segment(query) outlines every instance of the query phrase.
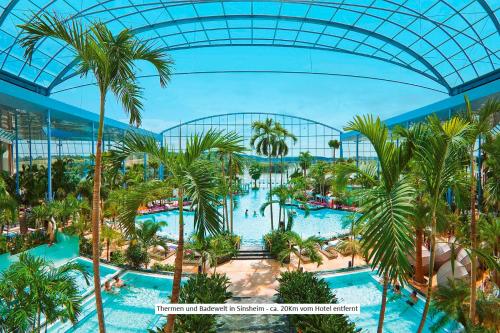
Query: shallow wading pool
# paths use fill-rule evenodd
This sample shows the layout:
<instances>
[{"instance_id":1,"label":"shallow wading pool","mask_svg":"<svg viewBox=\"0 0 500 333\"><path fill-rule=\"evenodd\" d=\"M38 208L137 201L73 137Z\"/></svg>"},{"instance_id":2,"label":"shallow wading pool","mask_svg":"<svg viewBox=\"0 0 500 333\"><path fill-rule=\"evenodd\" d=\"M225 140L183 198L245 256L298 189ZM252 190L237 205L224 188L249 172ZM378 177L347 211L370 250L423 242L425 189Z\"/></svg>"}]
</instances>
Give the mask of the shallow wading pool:
<instances>
[{"instance_id":1,"label":"shallow wading pool","mask_svg":"<svg viewBox=\"0 0 500 333\"><path fill-rule=\"evenodd\" d=\"M121 277L127 285L112 292L102 292L103 306L106 323L107 332L114 333L128 332L133 333L140 332L144 332L149 328L153 329L164 317L155 314L154 305L158 303L166 303L171 293L173 278L157 275L132 272L126 272ZM77 324L73 327L71 323L57 323L49 329L49 332L98 332L98 326L97 316L95 308L95 299L91 297L84 302L82 313Z\"/></svg>"}]
</instances>

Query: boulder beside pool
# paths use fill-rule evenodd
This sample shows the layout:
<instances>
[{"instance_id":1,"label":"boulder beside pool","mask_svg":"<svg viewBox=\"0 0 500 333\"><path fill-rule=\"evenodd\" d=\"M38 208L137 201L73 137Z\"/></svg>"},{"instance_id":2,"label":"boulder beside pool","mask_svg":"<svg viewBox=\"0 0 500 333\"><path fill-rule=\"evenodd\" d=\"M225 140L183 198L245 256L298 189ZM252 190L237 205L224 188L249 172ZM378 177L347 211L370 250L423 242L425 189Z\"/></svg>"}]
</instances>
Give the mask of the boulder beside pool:
<instances>
[{"instance_id":1,"label":"boulder beside pool","mask_svg":"<svg viewBox=\"0 0 500 333\"><path fill-rule=\"evenodd\" d=\"M455 260L452 268L452 261L450 260L442 265L439 269L437 273L437 282L438 286L449 286L449 279L462 280L466 280L470 277L464 265L459 262Z\"/></svg>"}]
</instances>

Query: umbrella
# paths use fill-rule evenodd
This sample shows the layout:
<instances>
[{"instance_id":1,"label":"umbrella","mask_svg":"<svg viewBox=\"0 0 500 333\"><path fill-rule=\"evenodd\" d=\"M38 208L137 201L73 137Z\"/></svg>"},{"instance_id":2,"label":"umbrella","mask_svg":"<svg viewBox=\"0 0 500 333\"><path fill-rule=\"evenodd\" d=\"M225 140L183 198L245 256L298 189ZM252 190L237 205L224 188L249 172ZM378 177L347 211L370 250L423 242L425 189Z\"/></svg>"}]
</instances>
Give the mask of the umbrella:
<instances>
[{"instance_id":1,"label":"umbrella","mask_svg":"<svg viewBox=\"0 0 500 333\"><path fill-rule=\"evenodd\" d=\"M451 259L452 250L451 250L450 246L446 243L437 243L435 247L435 256L436 268L439 267Z\"/></svg>"},{"instance_id":2,"label":"umbrella","mask_svg":"<svg viewBox=\"0 0 500 333\"><path fill-rule=\"evenodd\" d=\"M437 273L437 282L439 286L446 286L449 284L449 280L454 278L455 279L463 280L469 277L467 270L464 265L457 261L453 262L454 267L452 267L452 261L448 261L442 265L439 269Z\"/></svg>"},{"instance_id":3,"label":"umbrella","mask_svg":"<svg viewBox=\"0 0 500 333\"><path fill-rule=\"evenodd\" d=\"M424 246L422 246L422 266L424 274L426 274L428 273L430 258L430 253L428 249ZM415 252L412 251L412 253L408 255L408 259L410 263L410 265L411 263L414 267L416 263Z\"/></svg>"},{"instance_id":4,"label":"umbrella","mask_svg":"<svg viewBox=\"0 0 500 333\"><path fill-rule=\"evenodd\" d=\"M466 268L469 273L470 273L471 269L471 263L472 265L471 259L468 252L464 249L461 249L458 253L456 259L458 261Z\"/></svg>"}]
</instances>

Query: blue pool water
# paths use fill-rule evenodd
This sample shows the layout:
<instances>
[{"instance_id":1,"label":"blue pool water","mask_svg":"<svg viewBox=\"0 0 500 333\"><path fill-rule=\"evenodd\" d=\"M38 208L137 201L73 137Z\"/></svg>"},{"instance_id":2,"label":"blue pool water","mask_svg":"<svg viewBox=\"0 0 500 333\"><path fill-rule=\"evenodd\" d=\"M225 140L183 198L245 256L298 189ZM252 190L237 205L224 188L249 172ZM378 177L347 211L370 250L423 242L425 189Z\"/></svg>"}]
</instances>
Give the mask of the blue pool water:
<instances>
[{"instance_id":1,"label":"blue pool water","mask_svg":"<svg viewBox=\"0 0 500 333\"><path fill-rule=\"evenodd\" d=\"M339 303L359 303L361 306L361 314L349 316L363 332L376 332L377 328L381 301L382 287L378 280L376 275L368 271L326 277L324 279L336 295ZM384 332L392 333L409 332L416 332L420 321L424 303L424 299L419 299L419 302L414 306L409 306L406 302L410 293L404 289L402 297L395 298L393 293L389 292L384 322ZM423 332L431 332L430 327L433 323L429 315Z\"/></svg>"},{"instance_id":2,"label":"blue pool water","mask_svg":"<svg viewBox=\"0 0 500 333\"><path fill-rule=\"evenodd\" d=\"M260 213L261 204L266 201L268 191L264 190L253 190L248 194L237 197L235 201L236 207L234 210L234 232L242 237L242 243L246 245L262 244L262 236L271 230L269 214L271 209L267 206L263 217ZM294 220L293 230L303 237L308 237L313 235L323 237L329 237L348 232L342 226L342 218L352 213L328 209L323 209L315 211L310 211L309 215L306 217L304 212L294 207L286 209L293 209L298 212ZM162 229L161 233L166 236L172 238L178 238L178 211L171 211L139 216L137 221L152 220L158 222L163 221L167 222L167 226ZM193 221L194 213L190 212L185 212L185 236L189 236L192 232L194 223ZM278 224L278 213L279 209L278 205L273 205L274 227L276 228ZM248 208L248 217L244 214ZM254 217L254 211L257 213Z\"/></svg>"},{"instance_id":3,"label":"blue pool water","mask_svg":"<svg viewBox=\"0 0 500 333\"><path fill-rule=\"evenodd\" d=\"M78 256L79 250L79 240L77 236L67 235L61 232L57 232L57 242L50 246L46 244L35 247L26 251L28 253L34 256L43 258L51 262L55 265L60 265ZM15 255L4 254L0 256L0 272L8 268L13 263L18 261L20 255L19 253Z\"/></svg>"},{"instance_id":4,"label":"blue pool water","mask_svg":"<svg viewBox=\"0 0 500 333\"><path fill-rule=\"evenodd\" d=\"M72 260L82 265L88 274L88 280L89 284L87 284L83 275L79 273L75 273L73 274L76 280L76 282L82 295L86 293L93 288L93 270L92 263L90 260L78 257ZM101 283L113 276L119 269L111 266L100 264L100 275Z\"/></svg>"},{"instance_id":5,"label":"blue pool water","mask_svg":"<svg viewBox=\"0 0 500 333\"><path fill-rule=\"evenodd\" d=\"M127 286L114 293L103 292L103 305L107 332L114 333L128 332L132 333L141 332L145 332L149 328L154 328L163 317L154 314L154 305L158 303L166 303L171 292L172 286L172 279L167 277L130 272L126 272L122 277ZM58 323L49 329L49 332L98 332L98 324L95 309L95 300L91 297L84 305L83 310L78 323L74 327L69 323Z\"/></svg>"}]
</instances>

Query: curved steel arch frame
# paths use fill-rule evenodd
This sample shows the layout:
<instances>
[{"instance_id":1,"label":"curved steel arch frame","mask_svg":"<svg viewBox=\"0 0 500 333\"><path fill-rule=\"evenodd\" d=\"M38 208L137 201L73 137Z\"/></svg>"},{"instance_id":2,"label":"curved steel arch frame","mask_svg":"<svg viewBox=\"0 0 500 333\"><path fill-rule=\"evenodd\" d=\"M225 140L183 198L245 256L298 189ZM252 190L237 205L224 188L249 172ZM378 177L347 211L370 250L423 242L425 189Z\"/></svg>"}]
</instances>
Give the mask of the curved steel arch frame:
<instances>
[{"instance_id":1,"label":"curved steel arch frame","mask_svg":"<svg viewBox=\"0 0 500 333\"><path fill-rule=\"evenodd\" d=\"M375 0L368 2L359 1L281 0L231 0L181 1L147 0L135 4L133 0L115 3L111 0L84 1L79 9L66 0L42 0L35 6L33 0L9 0L0 16L0 36L7 34L7 40L14 40L2 52L5 56L0 58L0 70L31 81L49 90L67 78L74 76L72 62L61 58L62 52L68 49L63 44L55 49L48 47L46 41L42 42L36 52L39 62L30 66L17 53L16 44L21 32L2 29L9 15L19 19L20 15L15 10L26 11L32 7L35 15L46 12L59 5L69 11L68 18L82 18L87 21L95 18L116 26L128 27L139 35L144 32L155 31L157 35L149 38L162 42L168 50L227 45L299 47L326 50L364 56L391 63L414 71L441 84L452 94L456 86L466 86L469 81L482 77L498 69L499 25L495 10L484 0L467 0L454 7L448 0L430 0L421 6L416 1ZM172 35L165 35L155 30L170 26L178 29L175 37L182 39L183 43L172 43L168 40ZM201 24L201 29L195 29L204 35L202 42L189 40L188 35L194 30L185 28L192 24ZM251 35L239 39L234 36L237 28L251 30ZM228 38L211 38L209 32L225 30ZM259 30L270 30L272 37L267 38L257 37ZM208 13L200 7L207 5L218 6L215 13ZM280 9L275 12L267 7L263 10L253 8L263 3ZM222 21L225 28L209 28L209 22ZM258 22L264 20L276 22L267 28L259 27ZM297 29L284 28L281 23L289 21L297 25ZM429 24L428 28L421 30L415 28L415 22ZM235 27L230 21L248 22L246 26ZM21 62L20 66L6 68L5 63ZM320 39L324 36L337 38L326 43ZM329 27L341 30L339 34L329 33ZM446 44L452 45L455 51L447 52ZM277 35L284 32L290 34L286 39ZM493 25L487 31L483 32L485 24ZM421 50L418 46L420 41L427 47ZM302 35L312 34L311 41ZM234 11L235 3L241 7ZM308 27L316 25L317 31ZM161 11L161 19L156 16ZM475 15L470 14L472 8Z\"/></svg>"},{"instance_id":2,"label":"curved steel arch frame","mask_svg":"<svg viewBox=\"0 0 500 333\"><path fill-rule=\"evenodd\" d=\"M234 112L217 115L213 115L196 119L176 125L164 130L160 134L163 138L162 142L164 146L176 151L182 150L186 141L192 134L205 132L211 129L217 129L226 132L236 132L242 137L245 147L249 148L247 155L256 155L250 149L249 141L252 134L251 126L254 121L270 118L279 123L294 134L298 139L296 145L289 141L289 154L288 158L296 158L301 151L308 151L317 158L324 159L332 159L332 150L328 145L328 141L335 139L340 140L341 130L331 126L309 119L303 117L284 114L259 112L244 112L240 113ZM341 156L337 153L337 157Z\"/></svg>"}]
</instances>

